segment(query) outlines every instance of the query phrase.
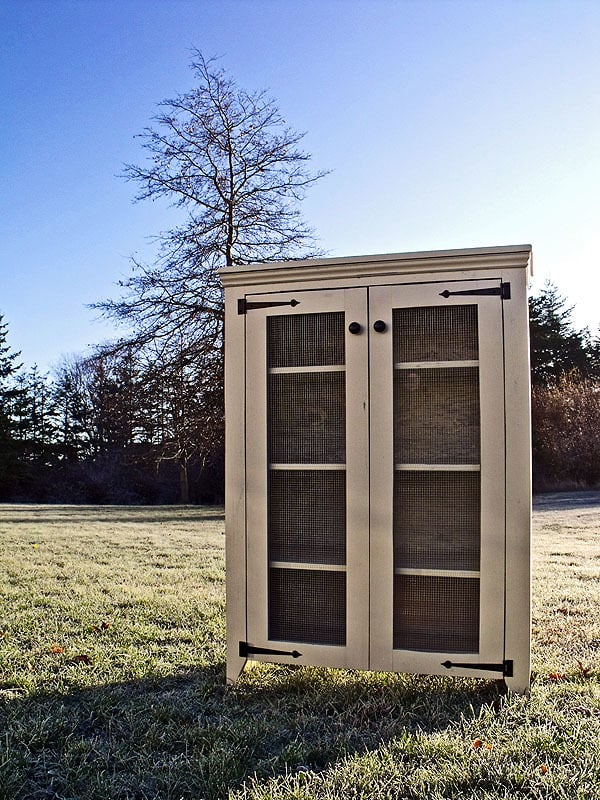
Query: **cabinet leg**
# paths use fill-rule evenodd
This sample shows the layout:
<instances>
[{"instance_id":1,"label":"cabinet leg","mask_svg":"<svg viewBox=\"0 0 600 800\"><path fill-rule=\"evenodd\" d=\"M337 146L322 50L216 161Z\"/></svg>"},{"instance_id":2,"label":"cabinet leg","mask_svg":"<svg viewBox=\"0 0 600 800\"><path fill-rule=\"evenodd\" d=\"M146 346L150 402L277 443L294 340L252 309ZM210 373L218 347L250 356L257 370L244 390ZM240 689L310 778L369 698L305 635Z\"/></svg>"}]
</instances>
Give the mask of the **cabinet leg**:
<instances>
[{"instance_id":1,"label":"cabinet leg","mask_svg":"<svg viewBox=\"0 0 600 800\"><path fill-rule=\"evenodd\" d=\"M235 683L243 671L247 663L247 659L239 656L236 654L228 655L226 671L226 681L228 685Z\"/></svg>"},{"instance_id":2,"label":"cabinet leg","mask_svg":"<svg viewBox=\"0 0 600 800\"><path fill-rule=\"evenodd\" d=\"M527 696L527 698L530 694L530 681L528 676L526 677L516 675L513 677L507 677L503 679L508 691Z\"/></svg>"}]
</instances>

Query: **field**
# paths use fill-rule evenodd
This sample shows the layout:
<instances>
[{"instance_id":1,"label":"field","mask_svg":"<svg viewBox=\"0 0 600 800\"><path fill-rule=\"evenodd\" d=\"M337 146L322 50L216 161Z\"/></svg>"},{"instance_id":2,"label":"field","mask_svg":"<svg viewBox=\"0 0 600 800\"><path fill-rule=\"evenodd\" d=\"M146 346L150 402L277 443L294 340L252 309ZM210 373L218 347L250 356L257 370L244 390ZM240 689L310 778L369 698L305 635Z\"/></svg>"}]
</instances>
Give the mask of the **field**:
<instances>
[{"instance_id":1,"label":"field","mask_svg":"<svg viewBox=\"0 0 600 800\"><path fill-rule=\"evenodd\" d=\"M221 509L0 506L0 798L7 800L169 800L231 797L240 800L379 798L567 798L600 799L600 493L542 497L534 513L534 681L530 698L502 695L492 682L303 668L260 666L248 671L233 688L224 685L224 523Z\"/></svg>"}]
</instances>

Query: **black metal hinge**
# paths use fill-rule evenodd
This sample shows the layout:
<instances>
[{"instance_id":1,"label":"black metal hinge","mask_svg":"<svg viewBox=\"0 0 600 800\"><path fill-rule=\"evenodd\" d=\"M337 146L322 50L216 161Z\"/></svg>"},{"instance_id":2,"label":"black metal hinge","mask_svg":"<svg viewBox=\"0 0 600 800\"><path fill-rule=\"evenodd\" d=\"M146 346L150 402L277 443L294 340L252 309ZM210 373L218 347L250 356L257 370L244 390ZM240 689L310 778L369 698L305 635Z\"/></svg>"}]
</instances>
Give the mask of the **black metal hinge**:
<instances>
[{"instance_id":1,"label":"black metal hinge","mask_svg":"<svg viewBox=\"0 0 600 800\"><path fill-rule=\"evenodd\" d=\"M250 310L282 306L287 306L296 307L301 302L294 299L290 301L255 302L249 301L243 298L238 300L238 314L241 315L245 314Z\"/></svg>"},{"instance_id":2,"label":"black metal hinge","mask_svg":"<svg viewBox=\"0 0 600 800\"><path fill-rule=\"evenodd\" d=\"M450 291L446 289L439 295L447 299L447 298L453 295L466 296L500 296L503 300L507 300L511 299L511 291L510 282L501 282L500 286L486 288L467 290Z\"/></svg>"},{"instance_id":3,"label":"black metal hinge","mask_svg":"<svg viewBox=\"0 0 600 800\"><path fill-rule=\"evenodd\" d=\"M455 668L462 668L475 670L501 672L504 677L513 677L513 660L505 660L501 663L455 663L448 660L440 664L448 669Z\"/></svg>"},{"instance_id":4,"label":"black metal hinge","mask_svg":"<svg viewBox=\"0 0 600 800\"><path fill-rule=\"evenodd\" d=\"M296 650L288 651L258 647L245 642L239 641L239 653L240 657L246 658L251 655L255 654L259 655L275 655L290 656L294 658L299 658L302 654Z\"/></svg>"}]
</instances>

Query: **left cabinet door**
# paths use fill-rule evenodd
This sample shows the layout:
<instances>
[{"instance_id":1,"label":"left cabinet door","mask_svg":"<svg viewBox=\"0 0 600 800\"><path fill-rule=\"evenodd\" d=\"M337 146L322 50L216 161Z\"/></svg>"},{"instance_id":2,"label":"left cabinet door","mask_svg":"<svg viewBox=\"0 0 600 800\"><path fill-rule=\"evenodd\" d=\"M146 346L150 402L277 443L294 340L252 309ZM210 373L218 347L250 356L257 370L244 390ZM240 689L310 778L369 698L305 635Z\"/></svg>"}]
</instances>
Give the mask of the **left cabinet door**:
<instances>
[{"instance_id":1,"label":"left cabinet door","mask_svg":"<svg viewBox=\"0 0 600 800\"><path fill-rule=\"evenodd\" d=\"M368 348L367 292L361 288L246 296L246 372L247 628L249 657L269 661L364 668L368 667L369 579Z\"/></svg>"}]
</instances>

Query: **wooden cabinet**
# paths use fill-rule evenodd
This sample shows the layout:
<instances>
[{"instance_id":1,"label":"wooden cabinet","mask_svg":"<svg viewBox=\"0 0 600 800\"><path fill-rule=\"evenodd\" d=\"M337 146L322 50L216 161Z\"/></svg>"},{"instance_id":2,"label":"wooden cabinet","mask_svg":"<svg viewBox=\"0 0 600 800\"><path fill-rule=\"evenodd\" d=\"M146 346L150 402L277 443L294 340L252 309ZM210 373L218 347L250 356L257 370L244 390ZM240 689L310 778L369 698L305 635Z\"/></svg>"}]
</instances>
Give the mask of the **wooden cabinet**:
<instances>
[{"instance_id":1,"label":"wooden cabinet","mask_svg":"<svg viewBox=\"0 0 600 800\"><path fill-rule=\"evenodd\" d=\"M258 265L221 271L226 297L226 335L228 679L234 681L248 659L366 669L501 678L518 691L529 687L530 569L530 454L528 337L526 292L530 247L512 247Z\"/></svg>"}]
</instances>

